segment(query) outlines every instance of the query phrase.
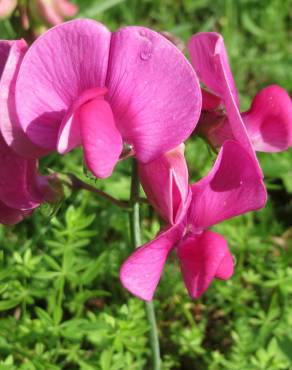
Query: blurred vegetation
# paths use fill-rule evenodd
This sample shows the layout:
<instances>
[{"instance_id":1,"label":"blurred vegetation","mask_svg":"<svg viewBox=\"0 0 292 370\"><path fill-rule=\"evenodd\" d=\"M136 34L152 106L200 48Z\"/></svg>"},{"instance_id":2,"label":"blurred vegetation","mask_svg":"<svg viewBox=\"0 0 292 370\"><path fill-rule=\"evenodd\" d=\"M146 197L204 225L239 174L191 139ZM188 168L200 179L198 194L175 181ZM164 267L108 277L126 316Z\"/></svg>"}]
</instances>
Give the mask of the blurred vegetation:
<instances>
[{"instance_id":1,"label":"blurred vegetation","mask_svg":"<svg viewBox=\"0 0 292 370\"><path fill-rule=\"evenodd\" d=\"M87 370L150 369L149 361L148 326L145 318L143 302L130 296L120 285L118 277L120 264L130 253L127 213L99 198L83 191L73 194L69 190L55 217L51 217L52 210L43 205L31 218L14 227L0 227L0 370L39 370L76 369ZM176 259L170 258L155 298L163 360L163 369L204 370L292 370L292 157L292 150L284 153L260 156L269 192L268 205L264 210L228 221L216 227L228 241L237 264L233 278L226 282L216 281L201 299L193 301L188 297L182 282ZM152 27L159 31L169 30L186 42L193 32L216 30L223 34L239 91L243 109L247 109L254 94L263 86L276 82L292 93L292 0L238 0L113 0L101 1L79 0L80 16L90 17L105 23L113 30L127 24L138 24ZM129 192L130 173L128 160L120 163L113 176L107 180L90 181L82 172L81 152L77 150L63 158L53 154L40 163L44 172L48 168L67 172L73 172L121 199L127 199ZM187 144L187 157L193 182L205 174L211 166L214 158L200 139L191 139ZM159 229L159 221L147 205L142 208L143 241L150 240ZM15 38L11 23L7 20L0 24L1 38Z\"/></svg>"}]
</instances>

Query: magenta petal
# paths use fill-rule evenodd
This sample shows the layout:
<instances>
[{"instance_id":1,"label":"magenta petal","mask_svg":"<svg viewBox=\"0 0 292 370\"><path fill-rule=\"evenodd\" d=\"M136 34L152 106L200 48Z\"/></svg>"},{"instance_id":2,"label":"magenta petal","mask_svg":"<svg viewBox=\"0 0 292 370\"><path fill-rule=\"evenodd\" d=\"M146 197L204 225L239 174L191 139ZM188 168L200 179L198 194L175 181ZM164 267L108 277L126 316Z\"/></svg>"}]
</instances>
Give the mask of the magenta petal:
<instances>
[{"instance_id":1,"label":"magenta petal","mask_svg":"<svg viewBox=\"0 0 292 370\"><path fill-rule=\"evenodd\" d=\"M214 94L202 88L201 90L202 94L202 111L211 111L216 110L222 108L222 102L221 98Z\"/></svg>"},{"instance_id":2,"label":"magenta petal","mask_svg":"<svg viewBox=\"0 0 292 370\"><path fill-rule=\"evenodd\" d=\"M111 33L103 25L91 20L81 19L64 23L51 29L38 38L30 47L23 59L16 82L16 108L22 127L32 141L41 147L51 150L56 149L57 137L62 120L70 107L83 91L93 88L104 87L107 69Z\"/></svg>"},{"instance_id":3,"label":"magenta petal","mask_svg":"<svg viewBox=\"0 0 292 370\"><path fill-rule=\"evenodd\" d=\"M224 238L220 235L211 231L206 231L201 234L196 236L190 236L182 242L181 242L177 248L177 254L180 261L182 274L188 291L192 298L199 298L207 289L215 277L218 277L222 279L227 279L231 277L233 273L233 261L226 242Z\"/></svg>"},{"instance_id":4,"label":"magenta petal","mask_svg":"<svg viewBox=\"0 0 292 370\"><path fill-rule=\"evenodd\" d=\"M24 40L17 40L12 43L5 67L2 74L0 84L0 123L2 135L9 146L20 155L29 158L36 158L46 154L46 151L38 147L31 142L21 128L15 109L15 101L14 97L15 89L15 83L20 64L25 53L28 47Z\"/></svg>"},{"instance_id":5,"label":"magenta petal","mask_svg":"<svg viewBox=\"0 0 292 370\"><path fill-rule=\"evenodd\" d=\"M292 145L292 102L287 92L279 86L275 85L271 85L261 90L255 97L249 111L242 114L242 117L255 150L266 152L276 152L285 150Z\"/></svg>"},{"instance_id":6,"label":"magenta petal","mask_svg":"<svg viewBox=\"0 0 292 370\"><path fill-rule=\"evenodd\" d=\"M64 154L70 151L76 147L81 145L81 131L78 112L69 109L69 110L62 121L59 131L58 135L57 144L57 150L60 154Z\"/></svg>"},{"instance_id":7,"label":"magenta petal","mask_svg":"<svg viewBox=\"0 0 292 370\"><path fill-rule=\"evenodd\" d=\"M223 144L224 140L233 138L240 142L245 149L249 152L252 157L259 174L262 175L262 172L240 114L239 107L239 100L229 64L222 36L216 33L199 33L191 38L189 45L190 53L193 65L199 77L206 85L210 89L221 98L225 105L227 118L224 125L220 125L213 133L215 136L217 131L217 138L213 137L211 141Z\"/></svg>"},{"instance_id":8,"label":"magenta petal","mask_svg":"<svg viewBox=\"0 0 292 370\"><path fill-rule=\"evenodd\" d=\"M1 76L4 68L9 55L10 50L12 45L14 42L15 41L1 40L0 41L0 78Z\"/></svg>"},{"instance_id":9,"label":"magenta petal","mask_svg":"<svg viewBox=\"0 0 292 370\"><path fill-rule=\"evenodd\" d=\"M0 224L9 225L13 225L18 223L22 221L24 217L25 213L26 212L22 211L8 207L4 203L0 201Z\"/></svg>"},{"instance_id":10,"label":"magenta petal","mask_svg":"<svg viewBox=\"0 0 292 370\"><path fill-rule=\"evenodd\" d=\"M84 151L85 161L88 167L97 178L104 178L110 176L118 160L123 148L122 138L116 126L110 105L104 99L97 98L87 103L83 104L78 111L80 125L81 131L82 143Z\"/></svg>"},{"instance_id":11,"label":"magenta petal","mask_svg":"<svg viewBox=\"0 0 292 370\"><path fill-rule=\"evenodd\" d=\"M195 35L190 39L188 46L192 63L200 80L202 80L206 86L221 98L225 96L226 84L227 83L237 106L239 107L239 101L236 88L228 60L223 38L220 34L212 32L203 32Z\"/></svg>"},{"instance_id":12,"label":"magenta petal","mask_svg":"<svg viewBox=\"0 0 292 370\"><path fill-rule=\"evenodd\" d=\"M189 221L193 226L193 230L203 230L222 221L250 211L259 209L263 207L266 201L266 190L261 177L257 171L257 167L249 153L239 144L233 141L226 141L222 147L215 163L208 175L192 186L193 199L190 209Z\"/></svg>"},{"instance_id":13,"label":"magenta petal","mask_svg":"<svg viewBox=\"0 0 292 370\"><path fill-rule=\"evenodd\" d=\"M232 254L228 251L222 259L217 269L215 277L218 279L225 280L229 279L233 274L234 268L234 260Z\"/></svg>"},{"instance_id":14,"label":"magenta petal","mask_svg":"<svg viewBox=\"0 0 292 370\"><path fill-rule=\"evenodd\" d=\"M139 174L141 183L149 201L161 216L167 223L174 224L179 216L186 201L189 189L188 182L188 170L184 155L184 145L182 144L178 147L165 153L155 160L146 164L139 163Z\"/></svg>"},{"instance_id":15,"label":"magenta petal","mask_svg":"<svg viewBox=\"0 0 292 370\"><path fill-rule=\"evenodd\" d=\"M81 144L81 134L80 127L79 116L77 112L78 108L87 102L94 99L98 97L103 98L107 91L107 88L91 88L93 89L86 90L76 99L66 114L62 121L59 131L58 136L58 140L57 149L59 153L63 154L69 151L75 147Z\"/></svg>"},{"instance_id":16,"label":"magenta petal","mask_svg":"<svg viewBox=\"0 0 292 370\"><path fill-rule=\"evenodd\" d=\"M151 301L153 297L156 288L160 279L165 262L169 253L178 241L183 237L186 226L186 217L192 194L190 190L184 206L184 212L182 212L176 224L170 227L165 231L161 232L156 238L138 249L123 263L120 273L120 279L125 288L138 297L147 301Z\"/></svg>"},{"instance_id":17,"label":"magenta petal","mask_svg":"<svg viewBox=\"0 0 292 370\"><path fill-rule=\"evenodd\" d=\"M0 198L2 202L9 207L24 210L29 210L38 206L42 200L41 194L36 192L35 183L35 177L37 165L37 161L33 159L25 159L19 156L9 148L0 136L0 154L1 158L0 175Z\"/></svg>"},{"instance_id":18,"label":"magenta petal","mask_svg":"<svg viewBox=\"0 0 292 370\"><path fill-rule=\"evenodd\" d=\"M182 236L182 230L180 226L175 225L160 234L153 240L136 250L123 264L120 271L120 280L124 287L137 297L147 301L151 301L161 276L167 257L174 245Z\"/></svg>"},{"instance_id":19,"label":"magenta petal","mask_svg":"<svg viewBox=\"0 0 292 370\"><path fill-rule=\"evenodd\" d=\"M112 35L111 50L111 57L109 63L108 75L106 84L109 90L108 98L113 110L117 126L126 142L133 145L136 157L141 161L145 163L155 159L165 152L175 147L185 140L194 129L198 120L201 108L201 94L199 84L194 71L181 52L163 36L149 29L141 27L127 27L121 29Z\"/></svg>"},{"instance_id":20,"label":"magenta petal","mask_svg":"<svg viewBox=\"0 0 292 370\"><path fill-rule=\"evenodd\" d=\"M229 139L232 135L248 152L251 156L257 171L259 175L263 177L263 174L259 163L256 156L255 150L253 149L252 144L249 137L240 113L238 108L235 103L232 95L231 94L229 89L227 95L226 93L225 103L227 115L227 118L218 133L218 136L224 137L224 135Z\"/></svg>"}]
</instances>

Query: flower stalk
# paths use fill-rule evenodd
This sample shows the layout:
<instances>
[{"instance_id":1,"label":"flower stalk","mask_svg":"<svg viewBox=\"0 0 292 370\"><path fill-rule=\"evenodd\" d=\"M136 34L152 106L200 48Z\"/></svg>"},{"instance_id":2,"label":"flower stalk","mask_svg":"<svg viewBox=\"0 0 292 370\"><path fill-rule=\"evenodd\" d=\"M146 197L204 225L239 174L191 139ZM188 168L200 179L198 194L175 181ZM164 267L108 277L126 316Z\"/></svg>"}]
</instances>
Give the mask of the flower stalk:
<instances>
[{"instance_id":1,"label":"flower stalk","mask_svg":"<svg viewBox=\"0 0 292 370\"><path fill-rule=\"evenodd\" d=\"M130 210L130 206L128 202L114 198L114 197L99 189L98 189L91 185L83 181L73 174L69 173L71 174L67 174L64 183L74 190L80 190L80 189L89 191L108 201L125 210Z\"/></svg>"},{"instance_id":2,"label":"flower stalk","mask_svg":"<svg viewBox=\"0 0 292 370\"><path fill-rule=\"evenodd\" d=\"M131 210L129 214L130 218L130 222L131 240L133 248L136 248L141 245L140 223L139 200L139 191L140 185L139 181L137 163L135 159L133 159L132 169L131 188L130 200ZM160 351L158 332L156 322L155 312L153 302L145 302L145 306L146 312L147 317L150 328L149 337L151 347L152 361L152 370L161 370Z\"/></svg>"}]
</instances>

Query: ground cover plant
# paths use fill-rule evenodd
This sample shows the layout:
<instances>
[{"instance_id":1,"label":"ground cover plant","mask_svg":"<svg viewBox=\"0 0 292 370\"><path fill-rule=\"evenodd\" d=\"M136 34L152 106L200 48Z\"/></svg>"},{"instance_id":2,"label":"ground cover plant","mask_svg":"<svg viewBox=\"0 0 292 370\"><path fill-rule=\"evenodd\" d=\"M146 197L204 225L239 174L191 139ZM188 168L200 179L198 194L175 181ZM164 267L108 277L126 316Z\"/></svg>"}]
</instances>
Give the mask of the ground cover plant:
<instances>
[{"instance_id":1,"label":"ground cover plant","mask_svg":"<svg viewBox=\"0 0 292 370\"><path fill-rule=\"evenodd\" d=\"M43 204L29 218L15 226L0 226L1 249L0 262L0 369L151 369L151 359L148 324L143 301L133 297L119 283L119 268L133 250L128 223L129 213L97 195L82 189L75 177L67 176L64 180L63 194L54 205ZM228 281L214 281L201 298L193 300L187 295L182 279L178 260L174 254L170 255L154 298L163 369L290 369L292 360L291 311L291 279L292 154L291 149L280 153L259 153L258 158L264 173L269 196L266 208L216 225L213 230L225 237L235 261L234 276ZM276 83L292 94L291 58L291 1L274 1L260 2L248 0L236 3L231 1L140 1L78 1L79 17L90 17L104 23L113 30L128 24L142 25L173 34L185 41L198 31L217 31L223 35L243 111L247 110L255 93L265 86ZM125 202L130 198L131 158L118 163L111 178L96 180L82 168L82 151L77 149L62 157L54 153L40 161L40 172L51 179L53 171L74 174L95 189L100 189ZM217 157L198 136L188 139L185 150L192 185L209 172ZM140 204L142 243L154 239L160 228L160 219L148 204ZM16 17L3 20L0 25L1 39L17 39ZM59 187L56 191L61 196Z\"/></svg>"}]
</instances>

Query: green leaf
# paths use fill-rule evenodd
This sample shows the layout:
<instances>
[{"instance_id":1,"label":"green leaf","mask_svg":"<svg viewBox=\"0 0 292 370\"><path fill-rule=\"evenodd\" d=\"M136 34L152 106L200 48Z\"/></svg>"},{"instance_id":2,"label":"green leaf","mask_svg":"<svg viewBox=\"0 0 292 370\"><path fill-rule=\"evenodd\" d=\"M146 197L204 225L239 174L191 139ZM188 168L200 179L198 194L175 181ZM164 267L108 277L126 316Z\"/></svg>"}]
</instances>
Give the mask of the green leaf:
<instances>
[{"instance_id":1,"label":"green leaf","mask_svg":"<svg viewBox=\"0 0 292 370\"><path fill-rule=\"evenodd\" d=\"M102 370L110 370L111 368L112 353L111 349L107 349L102 352L100 358L100 365Z\"/></svg>"},{"instance_id":2,"label":"green leaf","mask_svg":"<svg viewBox=\"0 0 292 370\"><path fill-rule=\"evenodd\" d=\"M94 3L90 6L89 6L78 15L82 17L87 17L96 18L96 16L103 12L104 12L117 5L121 3L126 0L109 0L105 1L102 1L99 3L98 4Z\"/></svg>"},{"instance_id":3,"label":"green leaf","mask_svg":"<svg viewBox=\"0 0 292 370\"><path fill-rule=\"evenodd\" d=\"M8 310L15 307L20 303L20 299L18 298L14 298L16 299L11 299L0 301L0 311L3 311Z\"/></svg>"},{"instance_id":4,"label":"green leaf","mask_svg":"<svg viewBox=\"0 0 292 370\"><path fill-rule=\"evenodd\" d=\"M61 272L51 271L41 271L37 273L33 276L37 279L41 279L45 280L50 279L48 280L53 279L59 276L60 276Z\"/></svg>"},{"instance_id":5,"label":"green leaf","mask_svg":"<svg viewBox=\"0 0 292 370\"><path fill-rule=\"evenodd\" d=\"M44 325L49 327L53 325L53 323L52 319L48 314L46 311L39 307L35 307L35 311L38 318L42 321Z\"/></svg>"},{"instance_id":6,"label":"green leaf","mask_svg":"<svg viewBox=\"0 0 292 370\"><path fill-rule=\"evenodd\" d=\"M55 324L59 324L60 323L62 319L63 313L62 307L58 306L55 306L53 314L53 316Z\"/></svg>"}]
</instances>

